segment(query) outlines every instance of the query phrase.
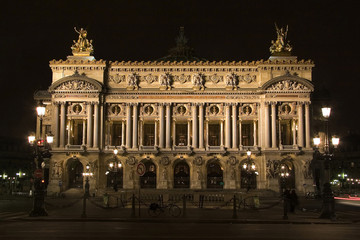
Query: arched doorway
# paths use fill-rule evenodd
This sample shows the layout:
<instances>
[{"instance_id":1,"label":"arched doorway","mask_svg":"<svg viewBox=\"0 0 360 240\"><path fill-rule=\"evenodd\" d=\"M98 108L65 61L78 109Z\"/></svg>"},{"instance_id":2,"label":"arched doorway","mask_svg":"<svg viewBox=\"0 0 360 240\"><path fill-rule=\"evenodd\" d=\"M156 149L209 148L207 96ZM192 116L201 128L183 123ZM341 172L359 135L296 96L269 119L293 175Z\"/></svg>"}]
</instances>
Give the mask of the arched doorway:
<instances>
[{"instance_id":1,"label":"arched doorway","mask_svg":"<svg viewBox=\"0 0 360 240\"><path fill-rule=\"evenodd\" d=\"M109 164L107 165L109 166L107 172L106 170L107 182L107 187L109 188L113 188L116 192L118 188L123 188L123 168L120 162L120 167L115 167Z\"/></svg>"},{"instance_id":2,"label":"arched doorway","mask_svg":"<svg viewBox=\"0 0 360 240\"><path fill-rule=\"evenodd\" d=\"M83 174L82 176L83 170L83 166L81 162L80 162L78 158L72 158L68 160L68 172L69 184L69 188L83 188Z\"/></svg>"},{"instance_id":3,"label":"arched doorway","mask_svg":"<svg viewBox=\"0 0 360 240\"><path fill-rule=\"evenodd\" d=\"M181 161L176 164L174 168L174 188L189 188L190 186L190 171L189 166L185 161Z\"/></svg>"},{"instance_id":4,"label":"arched doorway","mask_svg":"<svg viewBox=\"0 0 360 240\"><path fill-rule=\"evenodd\" d=\"M246 159L241 162L240 165L241 170L240 171L240 187L247 190L248 191L251 189L256 189L257 187L257 181L256 177L258 174L256 165L254 161L250 159Z\"/></svg>"},{"instance_id":5,"label":"arched doorway","mask_svg":"<svg viewBox=\"0 0 360 240\"><path fill-rule=\"evenodd\" d=\"M218 160L213 160L215 161L212 161L207 164L207 188L214 189L222 189L224 185L223 178L223 170Z\"/></svg>"},{"instance_id":6,"label":"arched doorway","mask_svg":"<svg viewBox=\"0 0 360 240\"><path fill-rule=\"evenodd\" d=\"M294 166L291 159L285 159L280 162L279 169L278 168L279 176L279 185L282 192L285 189L294 189L295 187L295 171Z\"/></svg>"},{"instance_id":7,"label":"arched doorway","mask_svg":"<svg viewBox=\"0 0 360 240\"><path fill-rule=\"evenodd\" d=\"M140 177L140 187L143 188L156 188L156 168L155 164L151 161L146 161L144 163L146 170L144 175Z\"/></svg>"}]
</instances>

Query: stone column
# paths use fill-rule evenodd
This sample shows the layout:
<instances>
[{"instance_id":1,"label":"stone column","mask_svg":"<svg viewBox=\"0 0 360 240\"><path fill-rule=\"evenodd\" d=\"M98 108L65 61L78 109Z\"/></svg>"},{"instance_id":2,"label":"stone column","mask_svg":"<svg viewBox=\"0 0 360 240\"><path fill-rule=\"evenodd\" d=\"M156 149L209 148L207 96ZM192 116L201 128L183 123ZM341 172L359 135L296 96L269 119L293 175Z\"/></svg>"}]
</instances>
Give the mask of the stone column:
<instances>
[{"instance_id":1,"label":"stone column","mask_svg":"<svg viewBox=\"0 0 360 240\"><path fill-rule=\"evenodd\" d=\"M71 142L71 136L73 129L73 120L68 120L68 128L67 141L67 145L72 145L70 144Z\"/></svg>"},{"instance_id":2,"label":"stone column","mask_svg":"<svg viewBox=\"0 0 360 240\"><path fill-rule=\"evenodd\" d=\"M311 148L311 144L309 143L311 143L310 136L311 138L310 127L310 113L309 108L310 102L306 102L305 105L305 129L306 137L305 135L306 139L306 148Z\"/></svg>"},{"instance_id":3,"label":"stone column","mask_svg":"<svg viewBox=\"0 0 360 240\"><path fill-rule=\"evenodd\" d=\"M190 120L188 120L188 124L187 127L188 125L187 130L187 145L190 146L191 144L191 124Z\"/></svg>"},{"instance_id":4,"label":"stone column","mask_svg":"<svg viewBox=\"0 0 360 240\"><path fill-rule=\"evenodd\" d=\"M83 131L82 142L82 146L85 146L86 144L86 121L87 120L83 119Z\"/></svg>"},{"instance_id":5,"label":"stone column","mask_svg":"<svg viewBox=\"0 0 360 240\"><path fill-rule=\"evenodd\" d=\"M220 122L220 146L224 146L224 128L223 124L224 126L224 122L222 119Z\"/></svg>"},{"instance_id":6,"label":"stone column","mask_svg":"<svg viewBox=\"0 0 360 240\"><path fill-rule=\"evenodd\" d=\"M175 146L176 144L176 121L173 121L172 124L172 146Z\"/></svg>"},{"instance_id":7,"label":"stone column","mask_svg":"<svg viewBox=\"0 0 360 240\"><path fill-rule=\"evenodd\" d=\"M105 144L105 131L104 126L105 128L104 124L105 122L104 115L104 103L102 102L100 106L100 138L99 136L100 140L100 146L98 146L102 149L104 148Z\"/></svg>"},{"instance_id":8,"label":"stone column","mask_svg":"<svg viewBox=\"0 0 360 240\"><path fill-rule=\"evenodd\" d=\"M166 104L166 148L171 148L171 107L170 109L171 105L172 104Z\"/></svg>"},{"instance_id":9,"label":"stone column","mask_svg":"<svg viewBox=\"0 0 360 240\"><path fill-rule=\"evenodd\" d=\"M94 148L98 148L99 146L99 103L95 103L94 106L94 136L93 146Z\"/></svg>"},{"instance_id":10,"label":"stone column","mask_svg":"<svg viewBox=\"0 0 360 240\"><path fill-rule=\"evenodd\" d=\"M143 141L144 129L144 125L143 120L140 120L139 123L139 145L140 147L144 145Z\"/></svg>"},{"instance_id":11,"label":"stone column","mask_svg":"<svg viewBox=\"0 0 360 240\"><path fill-rule=\"evenodd\" d=\"M165 146L164 142L165 138L165 128L164 111L164 106L165 105L161 104L157 107L159 107L159 118L160 128L159 145L160 148L164 148Z\"/></svg>"},{"instance_id":12,"label":"stone column","mask_svg":"<svg viewBox=\"0 0 360 240\"><path fill-rule=\"evenodd\" d=\"M232 106L232 134L233 132L232 141L232 148L236 149L237 147L237 137L238 139L237 135L238 131L237 133L237 106L238 105L234 104Z\"/></svg>"},{"instance_id":13,"label":"stone column","mask_svg":"<svg viewBox=\"0 0 360 240\"><path fill-rule=\"evenodd\" d=\"M197 108L196 104L193 104L192 107L192 119L193 129L192 133L193 135L192 140L192 144L193 148L198 148L198 124L197 120L198 120L197 112Z\"/></svg>"},{"instance_id":14,"label":"stone column","mask_svg":"<svg viewBox=\"0 0 360 240\"><path fill-rule=\"evenodd\" d=\"M209 145L209 122L210 121L206 120L206 147L210 146Z\"/></svg>"},{"instance_id":15,"label":"stone column","mask_svg":"<svg viewBox=\"0 0 360 240\"><path fill-rule=\"evenodd\" d=\"M304 147L304 124L303 117L304 119L303 112L303 105L304 104L300 103L298 105L298 143L299 147Z\"/></svg>"},{"instance_id":16,"label":"stone column","mask_svg":"<svg viewBox=\"0 0 360 240\"><path fill-rule=\"evenodd\" d=\"M272 148L276 148L277 147L276 132L276 104L277 103L273 102L271 104L271 125L272 129L271 127L272 143Z\"/></svg>"},{"instance_id":17,"label":"stone column","mask_svg":"<svg viewBox=\"0 0 360 240\"><path fill-rule=\"evenodd\" d=\"M126 122L122 121L122 131L121 135L122 133L121 137L122 135L121 141L121 145L124 146L125 146L125 123Z\"/></svg>"},{"instance_id":18,"label":"stone column","mask_svg":"<svg viewBox=\"0 0 360 240\"><path fill-rule=\"evenodd\" d=\"M155 125L154 138L154 145L157 146L158 146L158 121L155 121Z\"/></svg>"},{"instance_id":19,"label":"stone column","mask_svg":"<svg viewBox=\"0 0 360 240\"><path fill-rule=\"evenodd\" d=\"M264 118L265 124L265 148L269 148L270 147L269 124L269 107L268 103L264 103L265 107L265 114Z\"/></svg>"},{"instance_id":20,"label":"stone column","mask_svg":"<svg viewBox=\"0 0 360 240\"><path fill-rule=\"evenodd\" d=\"M243 120L239 119L239 147L241 150L242 146L242 121Z\"/></svg>"},{"instance_id":21,"label":"stone column","mask_svg":"<svg viewBox=\"0 0 360 240\"><path fill-rule=\"evenodd\" d=\"M59 107L58 103L54 103L54 109L55 107L54 112L55 123L54 142L54 147L59 147L60 142L59 141L60 137L59 139L59 129L60 125L59 118Z\"/></svg>"},{"instance_id":22,"label":"stone column","mask_svg":"<svg viewBox=\"0 0 360 240\"><path fill-rule=\"evenodd\" d=\"M225 109L225 141L225 146L226 148L230 148L232 146L230 145L231 139L231 118L230 114L231 110L229 104L226 104Z\"/></svg>"},{"instance_id":23,"label":"stone column","mask_svg":"<svg viewBox=\"0 0 360 240\"><path fill-rule=\"evenodd\" d=\"M61 104L60 117L60 148L64 148L65 146L65 141L66 123L66 111L65 106L66 108L66 102L62 102Z\"/></svg>"},{"instance_id":24,"label":"stone column","mask_svg":"<svg viewBox=\"0 0 360 240\"><path fill-rule=\"evenodd\" d=\"M254 146L257 146L257 122L255 119L253 122L253 132L254 130L253 134L254 142Z\"/></svg>"},{"instance_id":25,"label":"stone column","mask_svg":"<svg viewBox=\"0 0 360 240\"><path fill-rule=\"evenodd\" d=\"M133 107L133 141L132 148L136 149L137 147L138 149L138 117L137 104L134 104Z\"/></svg>"},{"instance_id":26,"label":"stone column","mask_svg":"<svg viewBox=\"0 0 360 240\"><path fill-rule=\"evenodd\" d=\"M126 148L131 148L131 138L132 140L131 136L132 132L131 134L131 117L132 119L131 112L131 104L127 104L126 107L126 114L127 118L126 127Z\"/></svg>"},{"instance_id":27,"label":"stone column","mask_svg":"<svg viewBox=\"0 0 360 240\"><path fill-rule=\"evenodd\" d=\"M199 148L203 149L204 147L204 105L202 102L199 106Z\"/></svg>"},{"instance_id":28,"label":"stone column","mask_svg":"<svg viewBox=\"0 0 360 240\"><path fill-rule=\"evenodd\" d=\"M297 145L296 136L296 124L295 119L292 119L292 124L293 138L293 145Z\"/></svg>"},{"instance_id":29,"label":"stone column","mask_svg":"<svg viewBox=\"0 0 360 240\"><path fill-rule=\"evenodd\" d=\"M90 148L92 147L92 143L93 129L93 111L92 104L90 103L88 103L87 108L88 108L87 125L87 147Z\"/></svg>"}]
</instances>

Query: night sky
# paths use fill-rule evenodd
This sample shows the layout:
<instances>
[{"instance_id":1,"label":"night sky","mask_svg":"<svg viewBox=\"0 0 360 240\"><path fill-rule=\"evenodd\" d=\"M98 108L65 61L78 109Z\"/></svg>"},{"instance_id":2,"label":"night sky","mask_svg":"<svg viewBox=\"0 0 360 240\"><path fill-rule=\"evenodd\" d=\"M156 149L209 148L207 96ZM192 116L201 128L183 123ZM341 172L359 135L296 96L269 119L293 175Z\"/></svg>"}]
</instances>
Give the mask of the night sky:
<instances>
[{"instance_id":1,"label":"night sky","mask_svg":"<svg viewBox=\"0 0 360 240\"><path fill-rule=\"evenodd\" d=\"M96 59L119 61L126 60L140 61L155 60L167 55L169 49L175 46L175 39L181 26L185 26L185 34L189 40L189 45L194 49L197 56L210 60L227 61L247 61L268 59L270 42L276 39L275 22L280 26L289 25L288 38L293 46L293 53L300 59L313 59L316 65L313 71L313 80L316 89L330 93L333 110L331 124L333 129L340 134L350 131L360 133L358 125L360 74L359 60L360 28L359 8L356 1L225 1L100 1L49 1L1 1L0 10L0 34L1 122L0 136L25 138L30 132L35 130L35 104L32 94L38 89L47 89L51 82L51 70L48 62L53 59L64 59L71 54L71 44L78 37L73 27L88 29L88 38L93 40L95 51L94 55Z\"/></svg>"}]
</instances>

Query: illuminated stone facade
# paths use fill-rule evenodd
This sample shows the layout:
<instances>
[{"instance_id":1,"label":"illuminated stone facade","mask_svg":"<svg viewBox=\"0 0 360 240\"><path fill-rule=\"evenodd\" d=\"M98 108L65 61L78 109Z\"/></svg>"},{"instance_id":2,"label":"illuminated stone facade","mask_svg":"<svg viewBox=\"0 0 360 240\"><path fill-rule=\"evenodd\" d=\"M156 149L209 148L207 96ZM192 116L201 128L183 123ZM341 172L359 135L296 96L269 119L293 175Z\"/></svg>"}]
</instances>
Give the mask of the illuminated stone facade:
<instances>
[{"instance_id":1,"label":"illuminated stone facade","mask_svg":"<svg viewBox=\"0 0 360 240\"><path fill-rule=\"evenodd\" d=\"M90 178L90 192L100 193L112 188L116 181L118 188L127 189L147 188L166 189L229 189L238 190L244 188L280 190L281 174L288 173L283 183L285 187L294 187L299 191L312 190L313 181L310 166L313 155L310 139L310 95L313 90L312 75L313 61L298 60L293 56L273 56L268 60L237 62L184 61L114 62L94 59L90 54L86 56L75 54L66 60L54 60L49 63L53 74L52 83L47 91L39 91L34 98L46 105L46 114L43 120L43 134L51 132L54 136L52 147L52 157L46 165L50 175L48 189L49 194L63 191L71 187L82 187L82 173L88 163L94 176ZM109 162L114 160L114 148L120 150L116 157L122 164L121 171L116 175L107 174ZM145 176L139 177L136 170L140 162L145 163L146 171ZM248 163L248 169L244 169L244 163ZM250 157L245 153L251 151Z\"/></svg>"}]
</instances>

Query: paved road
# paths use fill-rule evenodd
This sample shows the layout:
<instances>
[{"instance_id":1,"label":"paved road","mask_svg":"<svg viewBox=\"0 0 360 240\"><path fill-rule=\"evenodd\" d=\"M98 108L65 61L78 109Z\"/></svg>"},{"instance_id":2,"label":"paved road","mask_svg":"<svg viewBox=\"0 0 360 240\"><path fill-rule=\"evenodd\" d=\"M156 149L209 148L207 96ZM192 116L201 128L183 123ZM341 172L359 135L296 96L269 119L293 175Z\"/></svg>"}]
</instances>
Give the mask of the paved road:
<instances>
[{"instance_id":1,"label":"paved road","mask_svg":"<svg viewBox=\"0 0 360 240\"><path fill-rule=\"evenodd\" d=\"M339 240L344 239L360 239L359 224L264 224L223 224L163 223L150 223L108 222L27 222L15 221L0 224L0 239L34 239L38 240L61 239L105 239L109 238L124 239L294 239L298 240L303 239Z\"/></svg>"}]
</instances>

